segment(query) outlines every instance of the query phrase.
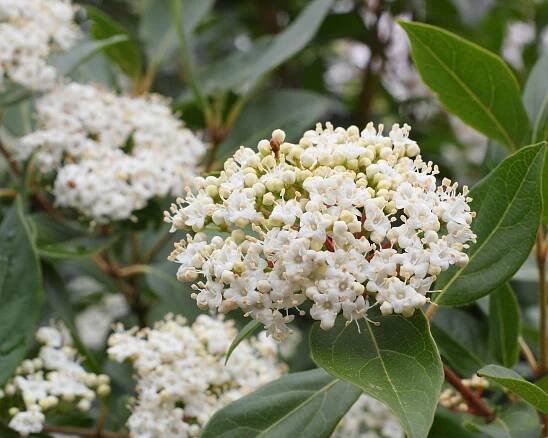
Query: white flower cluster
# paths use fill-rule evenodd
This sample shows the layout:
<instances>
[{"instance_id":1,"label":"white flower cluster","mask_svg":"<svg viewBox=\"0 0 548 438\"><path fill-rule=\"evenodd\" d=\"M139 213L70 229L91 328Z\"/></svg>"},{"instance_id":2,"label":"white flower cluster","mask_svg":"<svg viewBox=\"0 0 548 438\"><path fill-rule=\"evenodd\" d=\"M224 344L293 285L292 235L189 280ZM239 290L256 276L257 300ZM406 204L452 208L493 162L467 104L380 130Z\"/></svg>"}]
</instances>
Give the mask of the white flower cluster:
<instances>
[{"instance_id":1,"label":"white flower cluster","mask_svg":"<svg viewBox=\"0 0 548 438\"><path fill-rule=\"evenodd\" d=\"M75 319L75 323L82 342L85 346L94 350L98 350L104 347L107 337L112 328L113 323L120 318L128 314L130 311L127 301L123 294L119 293L113 294L109 293L102 298L101 301L88 307L78 314Z\"/></svg>"},{"instance_id":2,"label":"white flower cluster","mask_svg":"<svg viewBox=\"0 0 548 438\"><path fill-rule=\"evenodd\" d=\"M132 414L127 422L132 438L172 438L197 437L213 413L231 402L253 391L262 385L279 377L286 368L276 362L276 345L263 334L256 338L243 341L232 354L225 366L225 353L238 333L232 321L225 321L201 314L193 325L188 326L183 318L169 316L152 328L124 330L121 326L109 339L109 357L119 362L130 360L136 370L137 386L137 399L132 407Z\"/></svg>"},{"instance_id":3,"label":"white flower cluster","mask_svg":"<svg viewBox=\"0 0 548 438\"><path fill-rule=\"evenodd\" d=\"M143 208L151 198L183 194L183 188L196 173L196 168L206 150L205 145L173 115L166 99L156 95L141 97L119 96L90 85L71 83L56 88L37 102L37 118L41 129L22 138L17 152L22 160L36 150L35 161L43 173L57 171L53 190L57 205L74 208L100 223L131 218L134 211Z\"/></svg>"},{"instance_id":4,"label":"white flower cluster","mask_svg":"<svg viewBox=\"0 0 548 438\"><path fill-rule=\"evenodd\" d=\"M335 430L332 438L403 438L405 434L399 422L389 409L380 402L364 393L345 415Z\"/></svg>"},{"instance_id":5,"label":"white flower cluster","mask_svg":"<svg viewBox=\"0 0 548 438\"><path fill-rule=\"evenodd\" d=\"M284 131L275 130L271 140L260 140L257 151L242 147L226 162L220 175L194 179L196 192L178 200L165 215L165 220L172 223L172 230L190 228L197 234L177 243L169 259L180 264L177 276L182 281L202 280L193 286L198 293L193 294L199 307L224 313L237 308L264 324L269 334L279 341L291 332L286 324L294 317L287 313L307 300L311 301L310 316L320 321L323 329L331 328L340 312L348 322L366 317L370 297L379 304L382 314L399 313L408 316L427 302L426 295L437 275L452 265L466 265L468 258L464 251L475 237L470 228L474 213L470 212L466 186L459 195L457 185L444 178L440 186L436 186L437 167L420 159L418 144L408 137L410 127L394 125L386 137L381 124L377 131L371 122L361 133L357 127L334 129L331 124L306 132L298 144L286 143ZM217 236L209 240L203 230L208 225L232 232L228 238Z\"/></svg>"},{"instance_id":6,"label":"white flower cluster","mask_svg":"<svg viewBox=\"0 0 548 438\"><path fill-rule=\"evenodd\" d=\"M57 50L68 50L79 36L79 30L73 19L75 8L71 5L70 0L0 0L0 90L6 78L27 88L43 90L53 86L56 78L56 69L47 63L47 58L50 52Z\"/></svg>"},{"instance_id":7,"label":"white flower cluster","mask_svg":"<svg viewBox=\"0 0 548 438\"><path fill-rule=\"evenodd\" d=\"M56 326L42 327L37 331L36 338L42 345L36 358L23 361L22 365L16 369L16 375L0 392L0 398L9 400L11 406L9 413L12 417L8 426L24 436L42 431L45 421L45 414L49 411L64 405L76 405L79 410L84 411L89 410L96 395L104 396L110 393L110 381L108 376L89 373L80 365L77 351L72 345L72 339L63 325Z\"/></svg>"}]
</instances>

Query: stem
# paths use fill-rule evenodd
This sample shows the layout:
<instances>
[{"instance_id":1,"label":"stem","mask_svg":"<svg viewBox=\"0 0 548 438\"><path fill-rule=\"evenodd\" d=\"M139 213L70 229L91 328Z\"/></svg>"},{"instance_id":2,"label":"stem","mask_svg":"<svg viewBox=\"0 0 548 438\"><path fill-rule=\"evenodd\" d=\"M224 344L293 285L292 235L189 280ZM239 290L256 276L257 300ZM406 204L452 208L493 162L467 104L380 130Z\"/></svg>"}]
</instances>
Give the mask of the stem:
<instances>
[{"instance_id":1,"label":"stem","mask_svg":"<svg viewBox=\"0 0 548 438\"><path fill-rule=\"evenodd\" d=\"M431 302L427 308L425 312L425 316L429 322L432 318L434 314L437 310L438 309L438 305L433 302Z\"/></svg>"},{"instance_id":2,"label":"stem","mask_svg":"<svg viewBox=\"0 0 548 438\"><path fill-rule=\"evenodd\" d=\"M191 54L188 45L187 36L183 27L182 19L183 15L183 0L171 0L170 5L175 27L179 42L178 46L182 67L186 80L203 112L207 122L210 118L210 110L208 101L201 92L197 81L194 72L191 58Z\"/></svg>"},{"instance_id":3,"label":"stem","mask_svg":"<svg viewBox=\"0 0 548 438\"><path fill-rule=\"evenodd\" d=\"M444 372L446 380L462 395L473 412L484 417L489 421L493 419L493 414L491 410L474 391L463 384L459 376L446 365L444 363Z\"/></svg>"},{"instance_id":4,"label":"stem","mask_svg":"<svg viewBox=\"0 0 548 438\"><path fill-rule=\"evenodd\" d=\"M537 377L539 376L539 367L533 353L521 335L518 338L518 342L523 356L529 365L534 375Z\"/></svg>"},{"instance_id":5,"label":"stem","mask_svg":"<svg viewBox=\"0 0 548 438\"><path fill-rule=\"evenodd\" d=\"M42 432L49 433L55 433L71 435L77 435L81 437L106 438L129 438L128 434L121 432L104 431L100 431L95 428L86 428L66 426L49 425L45 425Z\"/></svg>"},{"instance_id":6,"label":"stem","mask_svg":"<svg viewBox=\"0 0 548 438\"><path fill-rule=\"evenodd\" d=\"M149 263L156 254L170 241L172 237L172 233L168 231L165 235L161 237L147 253L145 253L142 259L143 263Z\"/></svg>"},{"instance_id":7,"label":"stem","mask_svg":"<svg viewBox=\"0 0 548 438\"><path fill-rule=\"evenodd\" d=\"M5 197L10 198L14 198L17 196L17 192L15 189L7 188L0 188L0 198Z\"/></svg>"},{"instance_id":8,"label":"stem","mask_svg":"<svg viewBox=\"0 0 548 438\"><path fill-rule=\"evenodd\" d=\"M541 225L539 229L537 236L536 250L535 251L537 264L539 272L539 292L540 320L539 335L540 343L539 347L540 351L539 373L542 378L548 371L548 294L546 280L546 261L547 245L545 245L545 240L544 231Z\"/></svg>"},{"instance_id":9,"label":"stem","mask_svg":"<svg viewBox=\"0 0 548 438\"><path fill-rule=\"evenodd\" d=\"M11 155L2 143L1 141L0 143L0 152L4 157L13 173L18 177L21 176L21 172L16 161L13 159Z\"/></svg>"}]
</instances>

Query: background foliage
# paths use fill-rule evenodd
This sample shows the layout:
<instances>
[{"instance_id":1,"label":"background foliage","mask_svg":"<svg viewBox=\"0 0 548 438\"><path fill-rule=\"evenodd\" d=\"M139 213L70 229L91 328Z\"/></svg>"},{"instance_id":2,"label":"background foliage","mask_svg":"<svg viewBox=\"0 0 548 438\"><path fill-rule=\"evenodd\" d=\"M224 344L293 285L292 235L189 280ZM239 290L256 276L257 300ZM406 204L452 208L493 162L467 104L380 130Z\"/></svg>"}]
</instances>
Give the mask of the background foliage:
<instances>
[{"instance_id":1,"label":"background foliage","mask_svg":"<svg viewBox=\"0 0 548 438\"><path fill-rule=\"evenodd\" d=\"M216 414L203 436L327 436L363 390L387 404L400 419L409 436L538 436L542 427L536 410L547 414L546 351L546 302L539 307L538 290L545 288L547 207L548 179L545 161L548 126L548 2L528 0L409 0L405 1L257 0L111 0L102 2L83 2L82 25L87 32L84 43L53 61L70 77L137 94L151 90L172 97L173 109L213 146L204 167L213 172L241 143L251 147L278 127L284 129L292 141L318 121L363 127L367 121L410 124L424 156L440 165L441 175L472 185L473 210L479 213L472 227L478 236L467 267L447 271L436 284L438 310L427 310L431 328L422 313L408 319L397 316L385 318L379 328L368 324L369 332L358 334L353 325L322 332L310 321L299 322L303 335L295 355L286 358L292 373ZM103 349L89 349L78 331L77 315L107 295L122 291L132 311L120 319L126 324L148 324L173 311L193 320L199 312L190 296L190 286L175 280L176 266L165 261L174 240L162 222L161 211L171 200L159 199L138 213L139 221L92 228L68 212L52 211L50 195L33 179L33 171L0 161L0 330L0 384L6 380L32 346L32 337L38 323L60 317L74 333L87 367L108 372L114 380L106 428L120 430L128 413L124 407L132 384L131 370L107 361ZM461 378L477 372L494 383L486 402L488 415L455 414L437 406L443 372L442 362ZM2 144L10 144L33 128L32 108L35 96L13 88L0 95ZM88 425L97 411L89 416L69 416L61 421L68 425ZM83 292L71 281L84 275L95 282ZM287 399L287 390L299 388L297 399ZM241 328L246 324L240 314L234 316ZM241 337L250 335L255 327L247 326Z\"/></svg>"}]
</instances>

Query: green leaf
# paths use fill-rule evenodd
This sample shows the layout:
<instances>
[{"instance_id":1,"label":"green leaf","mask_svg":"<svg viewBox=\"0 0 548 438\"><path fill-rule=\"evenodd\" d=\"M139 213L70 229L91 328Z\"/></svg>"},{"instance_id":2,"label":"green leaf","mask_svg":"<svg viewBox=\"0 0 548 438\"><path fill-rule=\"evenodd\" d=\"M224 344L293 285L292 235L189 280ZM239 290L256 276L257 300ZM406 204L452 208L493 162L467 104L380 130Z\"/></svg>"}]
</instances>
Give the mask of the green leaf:
<instances>
[{"instance_id":1,"label":"green leaf","mask_svg":"<svg viewBox=\"0 0 548 438\"><path fill-rule=\"evenodd\" d=\"M532 383L527 381L514 371L504 367L496 365L488 365L478 371L478 375L486 377L503 386L517 395L543 413L548 413L548 393L546 392L540 387Z\"/></svg>"},{"instance_id":2,"label":"green leaf","mask_svg":"<svg viewBox=\"0 0 548 438\"><path fill-rule=\"evenodd\" d=\"M225 364L227 363L232 353L240 343L244 340L249 337L260 328L262 324L259 321L252 320L244 326L239 332L236 337L231 344L229 348L226 353Z\"/></svg>"},{"instance_id":3,"label":"green leaf","mask_svg":"<svg viewBox=\"0 0 548 438\"><path fill-rule=\"evenodd\" d=\"M132 78L136 78L141 74L142 64L142 58L139 49L126 30L117 22L100 10L91 6L86 7L87 14L91 21L91 35L97 40L102 40L116 36L121 35L127 38L127 41L108 47L104 49L105 54L115 63L120 67L122 71Z\"/></svg>"},{"instance_id":4,"label":"green leaf","mask_svg":"<svg viewBox=\"0 0 548 438\"><path fill-rule=\"evenodd\" d=\"M529 132L529 122L521 101L519 85L509 67L496 55L474 44L440 28L422 23L399 21L400 24L407 33L411 43L412 57L423 80L437 95L442 104L465 122L487 136L515 149L526 143Z\"/></svg>"},{"instance_id":5,"label":"green leaf","mask_svg":"<svg viewBox=\"0 0 548 438\"><path fill-rule=\"evenodd\" d=\"M465 429L463 425L463 418L465 414L454 412L442 407L438 407L434 419L433 425L428 434L428 438L472 438L482 436Z\"/></svg>"},{"instance_id":6,"label":"green leaf","mask_svg":"<svg viewBox=\"0 0 548 438\"><path fill-rule=\"evenodd\" d=\"M285 129L288 139L297 139L307 129L311 128L321 115L327 111L332 101L318 94L306 91L285 89L269 92L254 99L244 108L235 123L229 135L219 147L219 158L225 158L230 155L241 145L254 148L258 141L264 138L269 138L273 130L278 128Z\"/></svg>"},{"instance_id":7,"label":"green leaf","mask_svg":"<svg viewBox=\"0 0 548 438\"><path fill-rule=\"evenodd\" d=\"M212 76L222 77L222 80L205 80L201 88L206 92L210 93L234 89L243 84L253 83L265 74L279 66L304 48L315 35L331 7L334 0L315 0L310 2L294 21L285 29L270 40L266 47L262 39L260 48L251 48L250 51L254 56L248 56L237 53L218 63ZM240 58L244 56L247 62L243 63L234 62L233 56ZM236 67L230 70L225 69L227 64Z\"/></svg>"},{"instance_id":8,"label":"green leaf","mask_svg":"<svg viewBox=\"0 0 548 438\"><path fill-rule=\"evenodd\" d=\"M548 82L546 79L548 76L548 53L545 53L537 62L531 71L524 89L523 98L525 108L528 114L533 128L532 137L533 141L548 140ZM545 170L543 177L543 223L548 224L548 174ZM548 152L545 157L545 169L548 169Z\"/></svg>"},{"instance_id":9,"label":"green leaf","mask_svg":"<svg viewBox=\"0 0 548 438\"><path fill-rule=\"evenodd\" d=\"M334 378L320 369L316 369L283 376L279 379L264 386L215 413L202 432L201 438L276 438L280 437L309 438L328 438L341 418L350 408L362 392L352 385Z\"/></svg>"},{"instance_id":10,"label":"green leaf","mask_svg":"<svg viewBox=\"0 0 548 438\"><path fill-rule=\"evenodd\" d=\"M428 323L421 311L416 313L412 318L406 318L400 315L376 316L370 317L380 325L366 322L360 333L355 324L346 325L343 319L339 318L334 328L324 331L319 328L319 323L315 323L310 333L310 343L312 358L320 366L335 376L348 381L388 406L399 419L409 437L426 437L432 423L443 380L442 364L435 344L429 331Z\"/></svg>"},{"instance_id":11,"label":"green leaf","mask_svg":"<svg viewBox=\"0 0 548 438\"><path fill-rule=\"evenodd\" d=\"M519 348L518 339L520 332L520 315L518 302L510 285L506 283L500 286L490 294L489 301L489 349L494 358L500 363L507 367L512 367L517 361L519 357Z\"/></svg>"},{"instance_id":12,"label":"green leaf","mask_svg":"<svg viewBox=\"0 0 548 438\"><path fill-rule=\"evenodd\" d=\"M468 429L475 432L480 432L489 437L496 438L539 438L541 429L537 412L531 407L524 403L519 403L512 405L493 421L487 424L479 422L479 419L474 422L470 421L465 424Z\"/></svg>"},{"instance_id":13,"label":"green leaf","mask_svg":"<svg viewBox=\"0 0 548 438\"><path fill-rule=\"evenodd\" d=\"M465 267L454 267L441 274L436 284L436 289L441 290L435 299L436 303L451 306L468 304L489 293L502 284L508 281L525 261L534 243L542 209L540 186L545 144L541 143L521 149L507 158L492 172L471 190L470 195L473 199L470 208L478 214L472 223L472 230L477 234L477 242L468 250L469 262Z\"/></svg>"},{"instance_id":14,"label":"green leaf","mask_svg":"<svg viewBox=\"0 0 548 438\"><path fill-rule=\"evenodd\" d=\"M461 376L471 376L476 372L478 368L482 367L485 363L464 345L435 323L431 323L431 331L444 361Z\"/></svg>"},{"instance_id":15,"label":"green leaf","mask_svg":"<svg viewBox=\"0 0 548 438\"><path fill-rule=\"evenodd\" d=\"M37 249L40 256L49 259L61 259L82 258L91 257L109 247L117 240L117 236L105 237L91 237L83 236L56 243L38 244Z\"/></svg>"},{"instance_id":16,"label":"green leaf","mask_svg":"<svg viewBox=\"0 0 548 438\"><path fill-rule=\"evenodd\" d=\"M43 300L42 279L40 264L32 242L30 230L24 216L21 199L17 198L13 206L6 215L0 227L0 278L0 387L9 378L24 357L27 350L32 344L34 333L40 317Z\"/></svg>"},{"instance_id":17,"label":"green leaf","mask_svg":"<svg viewBox=\"0 0 548 438\"><path fill-rule=\"evenodd\" d=\"M189 284L181 282L176 279L176 274L177 266L170 262L147 266L143 266L143 270L148 287L165 303L169 305L170 311L176 314L180 314L189 320L189 322L193 322L200 313L195 301L191 297L191 292Z\"/></svg>"},{"instance_id":18,"label":"green leaf","mask_svg":"<svg viewBox=\"0 0 548 438\"><path fill-rule=\"evenodd\" d=\"M170 14L170 9L169 0L147 0L141 19L139 29L139 35L144 44L150 67L155 70L162 64L165 59L169 59L176 51L178 42L177 37ZM183 22L183 27L188 36L191 34L210 11L214 4L214 0L181 0L185 2L183 8L184 13L182 18Z\"/></svg>"},{"instance_id":19,"label":"green leaf","mask_svg":"<svg viewBox=\"0 0 548 438\"><path fill-rule=\"evenodd\" d=\"M546 79L548 76L548 52L540 58L532 69L525 86L523 97L524 106L529 116L533 129L532 139L535 141L548 140L548 82Z\"/></svg>"},{"instance_id":20,"label":"green leaf","mask_svg":"<svg viewBox=\"0 0 548 438\"><path fill-rule=\"evenodd\" d=\"M71 76L74 71L79 67L89 61L95 56L109 48L121 43L130 41L127 35L118 34L104 39L88 41L85 41L79 44L67 52L57 56L52 62L63 76Z\"/></svg>"}]
</instances>

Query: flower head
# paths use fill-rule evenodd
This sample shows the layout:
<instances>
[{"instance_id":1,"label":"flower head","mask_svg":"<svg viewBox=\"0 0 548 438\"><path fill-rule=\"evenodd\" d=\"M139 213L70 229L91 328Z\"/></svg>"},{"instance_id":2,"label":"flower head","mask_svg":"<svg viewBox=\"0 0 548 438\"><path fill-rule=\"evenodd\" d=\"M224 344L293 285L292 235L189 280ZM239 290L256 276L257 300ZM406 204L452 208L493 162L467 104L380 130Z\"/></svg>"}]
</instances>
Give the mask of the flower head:
<instances>
[{"instance_id":1,"label":"flower head","mask_svg":"<svg viewBox=\"0 0 548 438\"><path fill-rule=\"evenodd\" d=\"M69 0L0 0L0 91L3 87L6 79L30 89L44 90L50 88L54 85L57 74L55 68L47 63L47 59L51 52L58 50L68 50L74 43L80 34L79 30L73 19L75 8Z\"/></svg>"},{"instance_id":2,"label":"flower head","mask_svg":"<svg viewBox=\"0 0 548 438\"><path fill-rule=\"evenodd\" d=\"M197 437L213 413L231 402L251 392L266 383L279 377L286 368L276 362L276 345L262 334L255 338L243 341L233 353L225 366L225 354L237 332L233 322L201 315L194 324L188 326L183 318L170 316L156 324L153 328L125 330L120 326L110 338L108 353L112 359L120 362L127 360L133 364L137 380L137 397L131 408L132 414L127 422L132 437L139 438L162 436Z\"/></svg>"},{"instance_id":3,"label":"flower head","mask_svg":"<svg viewBox=\"0 0 548 438\"><path fill-rule=\"evenodd\" d=\"M134 211L144 208L151 198L182 194L185 186L196 173L197 166L205 151L205 145L172 114L167 100L157 95L138 97L120 96L90 85L72 83L58 87L39 100L37 106L39 130L22 138L17 153L23 160L36 151L34 159L43 174L55 174L53 191L57 205L76 209L89 218L101 223L131 218Z\"/></svg>"},{"instance_id":4,"label":"flower head","mask_svg":"<svg viewBox=\"0 0 548 438\"><path fill-rule=\"evenodd\" d=\"M257 151L242 147L225 164L219 176L196 178L193 192L177 201L164 216L173 228L197 232L177 244L169 259L181 264L178 276L180 280L200 280L193 286L198 306L225 312L238 308L265 325L269 334L280 341L291 332L285 325L294 318L289 312L306 301L311 302L310 317L320 321L323 329L331 328L340 313L348 322L366 318L369 307L378 304L383 314L397 313L409 316L428 301L427 294L439 273L456 264L462 266L469 260L464 251L476 237L469 227L475 214L470 211L466 187L459 193L457 184L445 179L437 186L437 167L420 159L418 144L409 138L409 126L394 125L386 137L381 124L377 130L371 122L361 133L355 126L345 129L318 125L315 131L307 131L297 144L285 142L285 134L278 130L273 133L272 140L260 140ZM230 233L225 239L217 236L209 241L202 232L206 226ZM195 212L200 212L198 221Z\"/></svg>"}]
</instances>

